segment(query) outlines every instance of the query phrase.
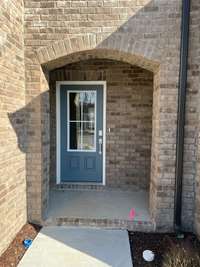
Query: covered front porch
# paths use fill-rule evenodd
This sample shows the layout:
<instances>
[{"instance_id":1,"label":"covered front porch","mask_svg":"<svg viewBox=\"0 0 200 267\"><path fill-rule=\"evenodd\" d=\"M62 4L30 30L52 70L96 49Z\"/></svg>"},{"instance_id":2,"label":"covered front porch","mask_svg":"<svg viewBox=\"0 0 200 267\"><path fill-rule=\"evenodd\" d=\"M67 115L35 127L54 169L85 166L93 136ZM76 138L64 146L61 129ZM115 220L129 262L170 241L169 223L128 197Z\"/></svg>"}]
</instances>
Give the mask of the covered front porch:
<instances>
[{"instance_id":1,"label":"covered front porch","mask_svg":"<svg viewBox=\"0 0 200 267\"><path fill-rule=\"evenodd\" d=\"M137 231L154 231L154 225L150 218L148 203L149 194L146 190L136 191L131 191L108 189L97 190L81 189L70 189L52 188L50 192L49 210L47 218L45 222L46 225L62 225L85 226L89 226L107 228L122 228Z\"/></svg>"},{"instance_id":2,"label":"covered front porch","mask_svg":"<svg viewBox=\"0 0 200 267\"><path fill-rule=\"evenodd\" d=\"M49 74L50 96L50 191L48 212L45 225L64 225L89 226L109 228L121 228L142 231L154 231L154 224L150 217L149 199L151 162L152 128L153 82L153 73L139 67L120 61L101 58L88 58L83 55L77 62L52 70Z\"/></svg>"},{"instance_id":3,"label":"covered front porch","mask_svg":"<svg viewBox=\"0 0 200 267\"><path fill-rule=\"evenodd\" d=\"M100 48L70 55L61 64L45 65L45 74L43 87L48 89L41 97L42 112L40 117L42 121L42 142L40 147L42 151L41 166L40 187L36 188L35 184L39 184L37 180L30 181L28 204L31 208L29 216L31 222L49 225L88 225L148 231L158 230L167 231L173 227L173 207L168 197L173 187L165 184L166 180L171 173L172 160L165 154L166 141L159 140L165 133L165 128L161 128L160 124L165 123L159 118L160 110L160 74L159 69L155 69L145 60L130 61L128 55L113 52L105 53ZM130 210L135 210L134 218L129 218ZM28 164L28 171L32 172L32 165ZM96 175L87 175L94 170Z\"/></svg>"}]
</instances>

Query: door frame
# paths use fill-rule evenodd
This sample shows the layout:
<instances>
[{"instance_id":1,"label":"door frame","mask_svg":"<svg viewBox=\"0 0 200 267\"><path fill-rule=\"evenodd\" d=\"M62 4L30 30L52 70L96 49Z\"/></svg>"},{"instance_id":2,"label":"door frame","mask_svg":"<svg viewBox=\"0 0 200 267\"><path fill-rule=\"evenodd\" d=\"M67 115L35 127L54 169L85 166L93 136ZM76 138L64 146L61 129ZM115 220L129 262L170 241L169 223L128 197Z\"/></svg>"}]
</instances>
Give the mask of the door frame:
<instances>
[{"instance_id":1,"label":"door frame","mask_svg":"<svg viewBox=\"0 0 200 267\"><path fill-rule=\"evenodd\" d=\"M106 86L106 81L56 81L56 184L66 184L97 185L106 185L106 94L107 89ZM61 179L60 175L61 171L61 158L60 160L61 154L61 143L60 139L61 133L60 131L61 127L60 119L61 121L60 112L60 89L61 85L103 85L103 159L102 163L103 172L102 170L103 175L102 179L102 183L78 182L62 182Z\"/></svg>"}]
</instances>

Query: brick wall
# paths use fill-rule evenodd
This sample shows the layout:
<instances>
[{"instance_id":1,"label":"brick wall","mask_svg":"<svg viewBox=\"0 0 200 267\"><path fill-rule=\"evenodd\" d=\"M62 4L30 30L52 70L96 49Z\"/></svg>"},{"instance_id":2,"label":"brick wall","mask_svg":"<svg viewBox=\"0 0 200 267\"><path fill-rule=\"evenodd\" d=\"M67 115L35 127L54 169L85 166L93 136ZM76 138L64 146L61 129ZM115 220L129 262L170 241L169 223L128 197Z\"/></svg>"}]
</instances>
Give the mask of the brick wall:
<instances>
[{"instance_id":1,"label":"brick wall","mask_svg":"<svg viewBox=\"0 0 200 267\"><path fill-rule=\"evenodd\" d=\"M4 251L22 226L26 223L26 193L25 170L25 131L24 127L25 117L24 109L25 99L25 86L24 63L23 18L24 9L22 0L15 1L13 0L1 0L0 9L0 16L1 20L0 29L0 84L0 254Z\"/></svg>"},{"instance_id":2,"label":"brick wall","mask_svg":"<svg viewBox=\"0 0 200 267\"><path fill-rule=\"evenodd\" d=\"M183 169L184 167L183 178L183 194L182 207L183 205L182 214L182 222L184 229L188 231L192 231L194 223L195 201L195 181L197 174L198 165L197 161L198 153L198 142L199 120L199 110L200 76L200 47L199 43L200 37L200 2L193 0L191 0L190 27L189 44L188 67L188 81L187 85L186 106L186 118L185 129L184 162ZM196 195L198 198L198 193Z\"/></svg>"},{"instance_id":3,"label":"brick wall","mask_svg":"<svg viewBox=\"0 0 200 267\"><path fill-rule=\"evenodd\" d=\"M0 89L0 143L0 220L1 228L0 237L1 241L0 252L4 250L14 235L26 220L25 165L25 151L26 153L26 163L29 219L33 221L41 221L42 216L48 205L49 153L49 125L48 80L44 74L41 65L42 63L48 71L80 58L83 51L91 50L95 57L101 49L101 57L120 60L152 70L154 74L152 147L150 191L150 209L152 218L157 222L157 230L172 229L173 221L176 132L177 96L178 81L180 36L181 0L131 0L127 1L97 0L80 1L56 0L49 1L43 0L24 0L25 8L25 32L23 32L23 0L2 0L0 8L1 25L0 48L0 70L1 74ZM194 210L196 231L200 232L199 199L199 162L195 164L199 154L197 149L199 125L198 115L199 73L199 2L192 0L188 80L186 115L186 122L183 193L183 222L186 229L191 229L194 221ZM24 126L25 114L27 114L27 146L25 146L25 133ZM26 68L26 105L25 107L24 60L24 51ZM194 205L195 195L196 188L196 208ZM23 37L25 41L25 51L23 45Z\"/></svg>"},{"instance_id":4,"label":"brick wall","mask_svg":"<svg viewBox=\"0 0 200 267\"><path fill-rule=\"evenodd\" d=\"M200 133L199 131L198 139L198 143L197 160L196 176L195 185L195 191L196 195L195 200L193 204L194 205L195 205L194 209L195 213L194 220L194 229L193 229L197 234L200 239Z\"/></svg>"},{"instance_id":5,"label":"brick wall","mask_svg":"<svg viewBox=\"0 0 200 267\"><path fill-rule=\"evenodd\" d=\"M28 182L31 186L28 188L29 218L41 220L41 203L48 203L44 198L48 197L44 190L49 167L47 154L49 141L48 134L41 135L41 130L44 129L45 121L42 107L41 94L46 93L41 88L42 64L44 69L48 71L71 62L75 54L79 58L81 54L91 50L94 56L101 50L104 58L115 59L137 65L154 72L153 122L150 194L150 209L152 218L156 222L158 230L167 230L172 229L173 225L175 158L177 101L179 64L181 0L156 0L104 1L100 0L92 1L70 1L66 0L60 1L40 1L25 0L25 31L26 79L27 101L33 104L31 110L29 128L31 134L27 156ZM45 91L48 95L48 84Z\"/></svg>"},{"instance_id":6,"label":"brick wall","mask_svg":"<svg viewBox=\"0 0 200 267\"><path fill-rule=\"evenodd\" d=\"M148 189L150 182L151 149L152 117L153 83L153 74L150 72L141 68L124 63L116 61L98 59L96 60L89 60L67 65L60 69L55 70L50 73L50 78L51 120L51 178L55 179L56 175L55 160L56 146L55 111L56 105L55 86L55 82L63 80L74 81L82 81L80 80L90 81L105 80L107 83L107 107L106 114L107 118L106 149L106 186L115 187L141 189ZM108 130L110 127L110 133Z\"/></svg>"},{"instance_id":7,"label":"brick wall","mask_svg":"<svg viewBox=\"0 0 200 267\"><path fill-rule=\"evenodd\" d=\"M191 14L190 37L189 62L188 79L188 105L190 112L189 114L193 114L190 118L190 123L194 126L190 128L192 128L194 132L191 141L193 142L191 146L192 154L192 163L191 172L193 170L191 182L193 187L193 191L192 194L190 189L187 195L189 199L188 201L190 209L192 209L192 216L194 224L194 228L200 239L200 107L199 103L200 95L200 47L199 43L200 39L200 2L193 0L191 2ZM191 194L193 198L189 198ZM187 220L190 215L188 213Z\"/></svg>"}]
</instances>

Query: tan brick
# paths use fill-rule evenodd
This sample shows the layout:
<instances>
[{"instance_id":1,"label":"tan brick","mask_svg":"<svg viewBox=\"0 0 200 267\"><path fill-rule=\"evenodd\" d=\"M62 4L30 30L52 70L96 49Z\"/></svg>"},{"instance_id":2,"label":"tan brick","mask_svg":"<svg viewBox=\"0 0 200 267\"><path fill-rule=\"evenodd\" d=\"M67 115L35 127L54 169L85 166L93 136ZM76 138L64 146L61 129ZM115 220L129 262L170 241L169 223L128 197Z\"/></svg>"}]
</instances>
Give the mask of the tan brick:
<instances>
[{"instance_id":1,"label":"tan brick","mask_svg":"<svg viewBox=\"0 0 200 267\"><path fill-rule=\"evenodd\" d=\"M24 12L23 1L19 0L17 2L13 0L9 1L2 0L0 7L1 20L0 69L0 142L0 226L1 230L0 239L0 254L4 251L20 229L26 222L27 218L26 209L26 187L25 144L26 140L25 133L25 113L23 109L25 105L25 77L24 54L24 37L23 20ZM38 16L27 15L26 20L38 19ZM30 3L30 6L39 6L41 3Z\"/></svg>"},{"instance_id":2,"label":"tan brick","mask_svg":"<svg viewBox=\"0 0 200 267\"><path fill-rule=\"evenodd\" d=\"M131 65L114 61L98 59L100 60L90 60L68 65L61 69L53 71L50 76L50 80L51 118L52 131L51 140L51 178L56 177L55 170L56 163L55 160L56 134L55 115L56 117L55 104L56 80L90 80L94 81L99 80L107 80L107 129L111 129L110 133L107 133L106 150L106 171L106 186L117 187L121 188L148 189L150 182L151 144L152 121L153 77L152 73L137 67L132 67ZM120 150L120 157L118 156Z\"/></svg>"}]
</instances>

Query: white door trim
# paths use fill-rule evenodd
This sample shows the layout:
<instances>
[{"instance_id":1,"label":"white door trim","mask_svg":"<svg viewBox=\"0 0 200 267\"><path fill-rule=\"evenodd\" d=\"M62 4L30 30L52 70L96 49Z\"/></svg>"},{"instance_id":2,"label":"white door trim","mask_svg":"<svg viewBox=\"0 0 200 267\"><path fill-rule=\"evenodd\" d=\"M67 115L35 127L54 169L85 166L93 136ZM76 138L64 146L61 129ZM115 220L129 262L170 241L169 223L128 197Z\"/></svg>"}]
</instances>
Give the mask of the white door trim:
<instances>
[{"instance_id":1,"label":"white door trim","mask_svg":"<svg viewBox=\"0 0 200 267\"><path fill-rule=\"evenodd\" d=\"M106 185L106 94L107 89L106 86L106 81L57 81L56 84L56 183L59 184L61 183L61 178L60 174L61 168L61 161L60 154L61 150L60 135L60 126L61 128L60 121L60 86L63 85L103 85L103 167L103 172L102 183L74 183L77 184L89 184L102 185Z\"/></svg>"}]
</instances>

